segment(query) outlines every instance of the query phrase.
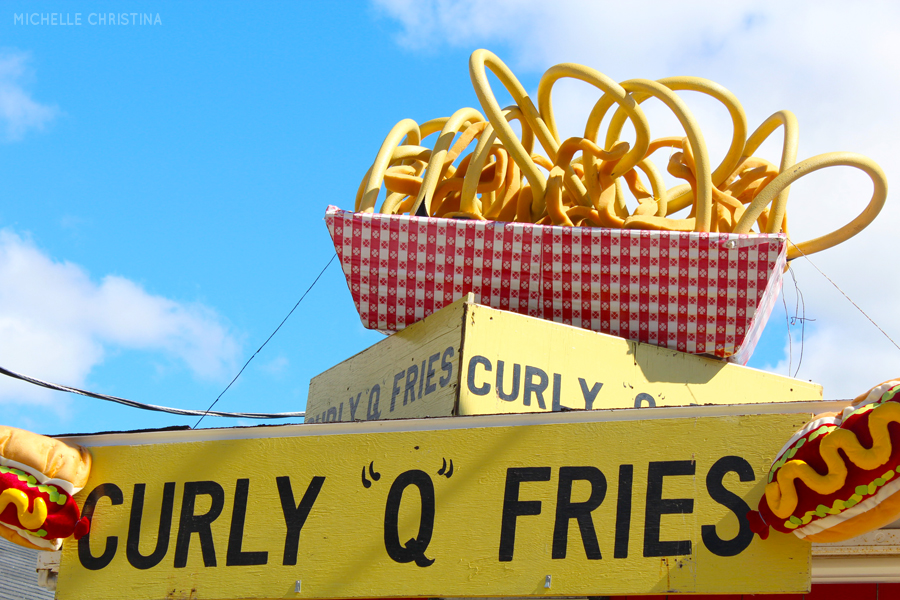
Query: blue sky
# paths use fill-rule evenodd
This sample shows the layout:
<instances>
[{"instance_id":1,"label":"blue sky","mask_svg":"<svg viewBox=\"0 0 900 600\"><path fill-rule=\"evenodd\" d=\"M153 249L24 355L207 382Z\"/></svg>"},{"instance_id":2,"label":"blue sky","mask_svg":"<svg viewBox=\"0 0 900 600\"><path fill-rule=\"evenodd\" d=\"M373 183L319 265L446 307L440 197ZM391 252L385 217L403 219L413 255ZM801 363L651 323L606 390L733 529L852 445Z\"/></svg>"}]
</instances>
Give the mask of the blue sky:
<instances>
[{"instance_id":1,"label":"blue sky","mask_svg":"<svg viewBox=\"0 0 900 600\"><path fill-rule=\"evenodd\" d=\"M851 112L852 91L824 91L851 87L872 68L887 75L880 88L897 89L890 34L898 15L889 5L872 5L884 18L868 29L827 2L816 15L797 8L780 12L771 4L738 4L721 12L699 10L647 17L648 41L637 47L622 33L590 37L581 14L615 6L564 3L551 17L538 4L406 3L77 2L6 2L0 5L0 253L0 365L43 379L155 404L201 409L208 406L283 318L334 253L322 217L328 204L350 209L360 180L390 127L405 116L421 122L477 103L468 76L467 56L477 47L487 47L506 60L529 90L535 90L542 72L559 61L584 62L618 79L686 74L706 76L732 89L745 104L752 127L773 111L790 107L801 120L801 159L825 150L851 150L872 155L890 175L896 167L888 146L898 120ZM219 411L303 411L310 378L383 338L362 328L336 262L281 330L216 406ZM798 273L814 323L807 327L806 357L798 377L822 382L843 358L839 348L870 348L885 364L861 355L850 390L897 375L890 367L900 353L876 337L810 268ZM193 424L196 419L159 415L0 380L0 401L8 408L5 423L47 433L82 432ZM874 296L854 257L891 255L883 234L862 234L821 262L888 329L899 324L890 303ZM778 305L752 365L787 373L784 310ZM100 24L96 14L134 12L160 17L157 25ZM15 14L60 13L82 25L22 25ZM764 54L785 31L796 32L778 61ZM586 90L573 88L556 109L584 107ZM858 182L849 175L823 179L831 189L855 191ZM799 219L821 234L816 210L799 208ZM806 204L816 206L823 191L810 184ZM766 70L747 58L750 47L758 49ZM873 99L870 113L889 114L889 106ZM235 425L235 421L207 418L203 426ZM862 209L867 192L862 190L850 211ZM870 57L862 73L854 71L854 60ZM825 396L849 394L835 382ZM873 43L884 51L871 58Z\"/></svg>"}]
</instances>

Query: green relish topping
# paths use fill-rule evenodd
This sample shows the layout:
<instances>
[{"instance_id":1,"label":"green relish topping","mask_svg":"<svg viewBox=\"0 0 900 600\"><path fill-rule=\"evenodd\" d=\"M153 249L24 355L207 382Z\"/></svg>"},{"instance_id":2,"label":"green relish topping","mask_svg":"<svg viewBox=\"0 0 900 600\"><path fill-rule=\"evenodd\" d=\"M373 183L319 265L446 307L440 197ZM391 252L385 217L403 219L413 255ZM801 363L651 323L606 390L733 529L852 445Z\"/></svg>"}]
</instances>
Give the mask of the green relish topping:
<instances>
[{"instance_id":1,"label":"green relish topping","mask_svg":"<svg viewBox=\"0 0 900 600\"><path fill-rule=\"evenodd\" d=\"M66 505L67 496L52 485L38 484L36 478L32 475L21 470L10 467L0 466L0 474L12 474L17 476L18 480L26 483L27 487L32 488L37 488L39 491L47 493L50 501L62 506Z\"/></svg>"},{"instance_id":2,"label":"green relish topping","mask_svg":"<svg viewBox=\"0 0 900 600\"><path fill-rule=\"evenodd\" d=\"M855 488L855 493L846 500L835 500L831 508L821 504L812 511L808 511L801 519L795 516L791 516L788 521L784 521L784 527L790 529L795 529L810 522L814 516L820 518L830 515L838 514L844 510L852 507L859 503L867 496L871 496L876 492L878 488L884 485L896 475L895 470L889 470L876 479L871 483L867 485L860 485Z\"/></svg>"}]
</instances>

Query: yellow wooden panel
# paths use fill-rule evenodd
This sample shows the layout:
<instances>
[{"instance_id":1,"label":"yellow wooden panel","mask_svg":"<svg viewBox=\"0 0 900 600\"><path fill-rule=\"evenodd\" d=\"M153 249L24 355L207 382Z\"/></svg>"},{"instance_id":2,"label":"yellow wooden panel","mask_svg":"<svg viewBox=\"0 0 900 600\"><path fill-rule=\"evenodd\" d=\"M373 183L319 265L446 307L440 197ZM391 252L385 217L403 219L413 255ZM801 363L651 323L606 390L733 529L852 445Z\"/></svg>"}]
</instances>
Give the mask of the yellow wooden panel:
<instances>
[{"instance_id":1,"label":"yellow wooden panel","mask_svg":"<svg viewBox=\"0 0 900 600\"><path fill-rule=\"evenodd\" d=\"M419 322L391 336L312 379L307 400L306 422L322 422L408 418L426 416L448 416L453 413L457 399L458 368L462 335L463 312L467 301L471 302L471 294Z\"/></svg>"},{"instance_id":2,"label":"yellow wooden panel","mask_svg":"<svg viewBox=\"0 0 900 600\"><path fill-rule=\"evenodd\" d=\"M760 499L769 462L785 440L809 419L809 414L794 414L542 424L491 427L492 416L412 422L411 431L372 434L370 424L328 425L337 434L92 448L96 464L87 487L77 498L80 504L93 493L96 499L91 536L64 545L57 592L59 600L155 598L328 598L426 596L590 596L638 594L803 592L809 588L810 546L794 536L774 533L764 542L739 526L739 516ZM454 428L465 420L468 429Z\"/></svg>"},{"instance_id":3,"label":"yellow wooden panel","mask_svg":"<svg viewBox=\"0 0 900 600\"><path fill-rule=\"evenodd\" d=\"M776 375L710 358L689 354L473 304L468 306L460 379L459 414L488 414L550 411L562 407L585 409L712 404L738 404L822 399L822 387L816 384Z\"/></svg>"}]
</instances>

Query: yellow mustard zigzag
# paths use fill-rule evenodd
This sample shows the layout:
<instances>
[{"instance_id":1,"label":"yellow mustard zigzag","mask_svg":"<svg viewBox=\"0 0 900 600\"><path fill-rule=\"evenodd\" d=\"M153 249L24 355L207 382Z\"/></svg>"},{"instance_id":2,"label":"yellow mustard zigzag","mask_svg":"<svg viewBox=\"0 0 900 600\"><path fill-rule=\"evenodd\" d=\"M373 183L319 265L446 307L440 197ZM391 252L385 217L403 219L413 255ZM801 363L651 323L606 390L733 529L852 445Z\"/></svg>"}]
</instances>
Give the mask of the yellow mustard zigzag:
<instances>
[{"instance_id":1,"label":"yellow mustard zigzag","mask_svg":"<svg viewBox=\"0 0 900 600\"><path fill-rule=\"evenodd\" d=\"M860 468L866 470L874 469L886 463L891 456L892 448L888 426L892 422L900 422L900 404L893 402L886 402L871 411L868 423L873 442L872 448L867 449L862 446L855 433L846 429L837 429L825 435L820 443L819 452L827 467L827 474L821 475L803 460L791 460L779 470L775 481L768 483L765 489L766 500L773 513L780 518L788 518L798 506L798 496L794 480L800 479L811 489L820 494L826 495L835 493L845 485L848 469L838 450L843 450L851 462Z\"/></svg>"},{"instance_id":2,"label":"yellow mustard zigzag","mask_svg":"<svg viewBox=\"0 0 900 600\"><path fill-rule=\"evenodd\" d=\"M3 491L0 495L0 513L10 504L15 505L19 521L24 528L29 529L36 529L44 523L47 517L47 508L43 498L35 498L32 511L28 513L28 506L29 500L27 495L23 491L10 488Z\"/></svg>"}]
</instances>

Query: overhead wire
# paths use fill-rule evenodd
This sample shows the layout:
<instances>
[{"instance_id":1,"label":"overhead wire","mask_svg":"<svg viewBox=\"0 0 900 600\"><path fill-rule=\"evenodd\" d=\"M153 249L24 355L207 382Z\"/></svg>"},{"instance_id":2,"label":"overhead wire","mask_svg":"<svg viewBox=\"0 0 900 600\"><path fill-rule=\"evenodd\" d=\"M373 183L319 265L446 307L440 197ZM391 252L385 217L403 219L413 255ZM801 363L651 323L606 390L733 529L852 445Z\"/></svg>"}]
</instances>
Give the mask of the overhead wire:
<instances>
[{"instance_id":1,"label":"overhead wire","mask_svg":"<svg viewBox=\"0 0 900 600\"><path fill-rule=\"evenodd\" d=\"M305 412L275 413L248 413L205 411L173 408L149 404L109 395L92 392L73 387L55 384L15 372L0 366L0 374L45 388L53 390L77 394L96 399L114 402L139 409L188 416L198 416L208 414L212 416L239 418L268 419L290 418L305 417Z\"/></svg>"},{"instance_id":2,"label":"overhead wire","mask_svg":"<svg viewBox=\"0 0 900 600\"><path fill-rule=\"evenodd\" d=\"M233 418L262 419L274 419L301 418L305 417L305 411L276 413L234 412L213 411L212 408L238 379L252 360L270 341L317 283L336 257L336 253L330 259L290 311L263 343L245 363L237 374L206 410L195 410L174 408L145 403L110 395L93 392L74 387L47 382L0 366L0 374L47 389L76 394L100 400L113 402L138 409L187 416L199 416L200 418L192 428L196 428L205 416Z\"/></svg>"}]
</instances>

